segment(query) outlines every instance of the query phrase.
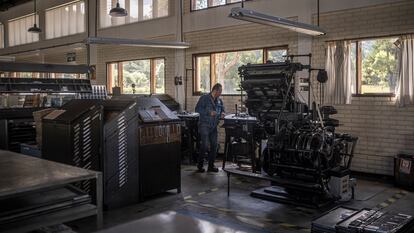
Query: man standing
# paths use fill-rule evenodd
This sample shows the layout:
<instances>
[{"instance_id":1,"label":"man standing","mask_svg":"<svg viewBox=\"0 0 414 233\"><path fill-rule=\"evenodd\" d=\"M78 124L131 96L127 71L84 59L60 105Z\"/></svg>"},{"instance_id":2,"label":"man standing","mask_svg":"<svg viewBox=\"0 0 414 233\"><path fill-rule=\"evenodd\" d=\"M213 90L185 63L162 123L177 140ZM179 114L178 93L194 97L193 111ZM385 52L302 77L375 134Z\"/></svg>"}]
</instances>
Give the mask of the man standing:
<instances>
[{"instance_id":1,"label":"man standing","mask_svg":"<svg viewBox=\"0 0 414 233\"><path fill-rule=\"evenodd\" d=\"M210 145L210 149L208 157L208 172L218 172L218 169L214 165L217 149L218 142L217 141L217 128L220 118L223 118L225 110L224 109L223 101L219 98L222 92L222 85L218 83L213 86L213 87L210 93L204 95L200 97L195 109L200 115L199 122L199 133L201 141L200 150L198 157L198 172L204 172L203 164L204 162L204 157L208 150L208 146Z\"/></svg>"}]
</instances>

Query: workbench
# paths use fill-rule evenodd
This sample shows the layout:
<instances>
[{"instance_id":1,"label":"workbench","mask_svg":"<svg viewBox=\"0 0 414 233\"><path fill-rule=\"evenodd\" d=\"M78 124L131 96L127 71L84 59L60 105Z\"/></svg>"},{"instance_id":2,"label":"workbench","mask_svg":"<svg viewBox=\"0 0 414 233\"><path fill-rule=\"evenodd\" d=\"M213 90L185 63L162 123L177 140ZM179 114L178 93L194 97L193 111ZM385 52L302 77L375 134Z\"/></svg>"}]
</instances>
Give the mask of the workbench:
<instances>
[{"instance_id":1,"label":"workbench","mask_svg":"<svg viewBox=\"0 0 414 233\"><path fill-rule=\"evenodd\" d=\"M6 213L12 212L16 216L11 220L1 222L0 227L0 232L25 232L43 227L62 223L90 216L96 215L98 224L101 224L102 216L102 180L101 173L71 166L7 151L0 150L0 203L2 207L0 209L0 215L7 219ZM89 198L89 202L84 201L76 203L77 198L71 191L69 196L67 190L78 190L72 185L77 182L84 182L89 181L97 187L93 198L86 194L80 196ZM57 202L55 197L49 198L46 194L61 195L63 193L72 204ZM14 213L12 203L16 203L20 209L27 211L21 215ZM54 201L53 209L45 204L49 199ZM27 203L21 203L15 201L17 200L27 200L31 197ZM41 200L47 200L43 204ZM32 207L25 205L32 204Z\"/></svg>"}]
</instances>

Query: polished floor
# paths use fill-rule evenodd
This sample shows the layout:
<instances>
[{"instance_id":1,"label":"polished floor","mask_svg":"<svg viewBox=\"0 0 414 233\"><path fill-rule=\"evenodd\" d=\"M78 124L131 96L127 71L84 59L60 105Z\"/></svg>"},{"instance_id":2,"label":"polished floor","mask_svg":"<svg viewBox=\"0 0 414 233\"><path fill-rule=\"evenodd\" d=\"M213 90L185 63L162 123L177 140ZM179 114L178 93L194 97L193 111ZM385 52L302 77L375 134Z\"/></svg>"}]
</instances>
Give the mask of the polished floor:
<instances>
[{"instance_id":1,"label":"polished floor","mask_svg":"<svg viewBox=\"0 0 414 233\"><path fill-rule=\"evenodd\" d=\"M254 198L249 195L252 190L270 185L269 183L252 179L232 176L231 181L231 195L227 198L227 177L225 172L196 174L194 166L182 166L182 193L178 194L174 191L161 195L142 203L115 210L104 212L103 229L97 229L94 217L68 224L74 232L94 232L100 230L113 232L114 227L121 226L146 217L161 213L169 213L174 212L187 217L200 219L213 224L217 228L206 228L204 232L276 232L280 233L301 232L310 232L311 220L333 207L331 206L319 209L315 209L275 203ZM355 200L345 203L336 204L357 208L373 208L397 211L401 213L414 215L414 194L395 187L392 184L358 178ZM131 232L140 232L131 225ZM174 224L183 224L179 220ZM175 227L172 221L171 228ZM125 227L122 231L126 232Z\"/></svg>"}]
</instances>

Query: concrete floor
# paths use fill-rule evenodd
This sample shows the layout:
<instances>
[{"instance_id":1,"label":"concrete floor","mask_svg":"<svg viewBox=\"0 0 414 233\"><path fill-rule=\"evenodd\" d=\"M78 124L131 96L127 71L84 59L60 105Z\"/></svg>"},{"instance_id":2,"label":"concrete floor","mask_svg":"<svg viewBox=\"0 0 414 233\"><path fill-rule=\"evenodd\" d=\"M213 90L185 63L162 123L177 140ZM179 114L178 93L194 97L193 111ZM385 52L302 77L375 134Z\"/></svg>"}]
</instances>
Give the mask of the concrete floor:
<instances>
[{"instance_id":1,"label":"concrete floor","mask_svg":"<svg viewBox=\"0 0 414 233\"><path fill-rule=\"evenodd\" d=\"M178 194L172 191L142 203L115 210L104 212L104 229L152 215L171 210L205 220L243 232L276 232L280 233L301 232L310 232L311 221L322 213L332 208L333 206L317 209L307 208L275 203L250 197L250 191L269 185L269 182L259 182L253 179L232 176L231 181L232 185L230 197L227 197L227 177L225 172L197 174L195 166L182 166L182 193ZM336 204L357 208L382 208L386 210L393 210L402 213L414 215L414 194L397 188L390 184L358 179L357 183L355 200L345 203ZM80 232L92 232L97 230L94 218L88 218L69 224L73 231Z\"/></svg>"}]
</instances>

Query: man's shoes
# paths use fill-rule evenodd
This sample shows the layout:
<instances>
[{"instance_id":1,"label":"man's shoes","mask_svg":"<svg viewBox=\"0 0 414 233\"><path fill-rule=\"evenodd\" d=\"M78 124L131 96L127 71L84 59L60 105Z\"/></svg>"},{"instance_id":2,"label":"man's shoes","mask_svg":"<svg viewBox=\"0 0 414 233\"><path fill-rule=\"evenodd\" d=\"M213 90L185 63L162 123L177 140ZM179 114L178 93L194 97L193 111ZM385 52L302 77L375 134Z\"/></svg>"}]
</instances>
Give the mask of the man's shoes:
<instances>
[{"instance_id":1,"label":"man's shoes","mask_svg":"<svg viewBox=\"0 0 414 233\"><path fill-rule=\"evenodd\" d=\"M209 167L207 171L210 172L215 172L215 173L219 172L219 169L215 167Z\"/></svg>"},{"instance_id":2,"label":"man's shoes","mask_svg":"<svg viewBox=\"0 0 414 233\"><path fill-rule=\"evenodd\" d=\"M201 167L198 167L198 168L197 172L200 173L204 173L205 171L205 169Z\"/></svg>"}]
</instances>

